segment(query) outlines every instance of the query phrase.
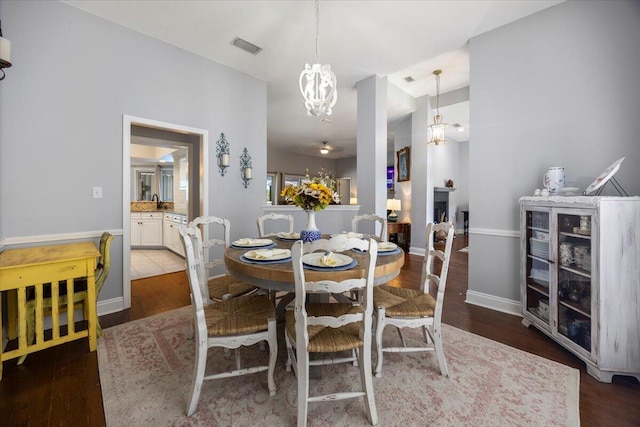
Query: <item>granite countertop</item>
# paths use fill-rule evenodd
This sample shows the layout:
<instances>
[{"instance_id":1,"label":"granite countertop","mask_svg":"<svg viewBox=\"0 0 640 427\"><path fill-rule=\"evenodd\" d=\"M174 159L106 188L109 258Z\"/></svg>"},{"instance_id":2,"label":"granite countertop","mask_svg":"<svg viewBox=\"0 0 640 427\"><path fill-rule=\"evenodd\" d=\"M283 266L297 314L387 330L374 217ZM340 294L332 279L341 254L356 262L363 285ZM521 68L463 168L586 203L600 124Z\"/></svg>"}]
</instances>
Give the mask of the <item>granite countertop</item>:
<instances>
[{"instance_id":1,"label":"granite countertop","mask_svg":"<svg viewBox=\"0 0 640 427\"><path fill-rule=\"evenodd\" d=\"M158 209L158 203L154 201L153 202L147 201L137 201L135 202L131 202L130 207L130 212L168 212L173 213L174 206L174 202L160 202L160 209Z\"/></svg>"}]
</instances>

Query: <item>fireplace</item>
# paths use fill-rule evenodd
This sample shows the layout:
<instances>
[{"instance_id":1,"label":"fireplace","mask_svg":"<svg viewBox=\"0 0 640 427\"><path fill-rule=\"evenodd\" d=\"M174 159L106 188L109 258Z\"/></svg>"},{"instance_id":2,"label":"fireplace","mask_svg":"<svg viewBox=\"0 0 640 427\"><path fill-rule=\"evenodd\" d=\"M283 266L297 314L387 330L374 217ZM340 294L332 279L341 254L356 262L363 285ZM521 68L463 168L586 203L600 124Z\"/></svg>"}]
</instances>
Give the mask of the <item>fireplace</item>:
<instances>
[{"instance_id":1,"label":"fireplace","mask_svg":"<svg viewBox=\"0 0 640 427\"><path fill-rule=\"evenodd\" d=\"M434 223L439 223L441 220L443 213L444 215L444 221L447 222L450 220L449 215L449 193L456 190L455 188L445 187L434 187L434 215L433 217Z\"/></svg>"}]
</instances>

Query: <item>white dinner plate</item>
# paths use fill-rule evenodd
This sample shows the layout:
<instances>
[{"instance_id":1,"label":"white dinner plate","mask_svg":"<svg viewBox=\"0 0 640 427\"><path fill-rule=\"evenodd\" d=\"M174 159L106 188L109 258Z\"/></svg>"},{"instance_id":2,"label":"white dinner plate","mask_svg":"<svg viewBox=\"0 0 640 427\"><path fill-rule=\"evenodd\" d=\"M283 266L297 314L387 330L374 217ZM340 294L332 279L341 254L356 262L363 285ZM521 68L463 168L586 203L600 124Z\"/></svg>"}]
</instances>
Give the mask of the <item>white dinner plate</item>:
<instances>
[{"instance_id":1,"label":"white dinner plate","mask_svg":"<svg viewBox=\"0 0 640 427\"><path fill-rule=\"evenodd\" d=\"M567 196L575 195L579 195L580 193L580 187L564 187L559 190L561 195L569 195Z\"/></svg>"},{"instance_id":2,"label":"white dinner plate","mask_svg":"<svg viewBox=\"0 0 640 427\"><path fill-rule=\"evenodd\" d=\"M260 252L264 253L270 250L257 250L249 251L244 254L245 258L255 261L262 261L266 262L271 261L282 260L291 257L291 250L278 249L276 254L273 255L266 258L258 256Z\"/></svg>"},{"instance_id":3,"label":"white dinner plate","mask_svg":"<svg viewBox=\"0 0 640 427\"><path fill-rule=\"evenodd\" d=\"M276 234L276 237L283 240L299 240L300 238L300 233L291 233L281 232Z\"/></svg>"},{"instance_id":4,"label":"white dinner plate","mask_svg":"<svg viewBox=\"0 0 640 427\"><path fill-rule=\"evenodd\" d=\"M395 243L391 242L379 242L378 245L378 252L388 252L396 250L398 247Z\"/></svg>"},{"instance_id":5,"label":"white dinner plate","mask_svg":"<svg viewBox=\"0 0 640 427\"><path fill-rule=\"evenodd\" d=\"M267 246L273 244L273 241L269 239L258 239L246 238L244 239L240 239L233 242L232 245L240 247L258 247Z\"/></svg>"},{"instance_id":6,"label":"white dinner plate","mask_svg":"<svg viewBox=\"0 0 640 427\"><path fill-rule=\"evenodd\" d=\"M625 158L624 156L616 161L611 165L592 183L585 189L584 194L588 195L593 192L594 192L606 184L611 177L617 172L620 167L620 165Z\"/></svg>"},{"instance_id":7,"label":"white dinner plate","mask_svg":"<svg viewBox=\"0 0 640 427\"><path fill-rule=\"evenodd\" d=\"M363 238L364 236L365 235L361 233L349 232L342 232L344 233L339 233L331 234L330 237L345 236L349 238Z\"/></svg>"},{"instance_id":8,"label":"white dinner plate","mask_svg":"<svg viewBox=\"0 0 640 427\"><path fill-rule=\"evenodd\" d=\"M328 266L322 263L321 260L324 254L319 252L315 253L306 254L302 256L302 262L305 264L316 267L329 268L333 268L342 267L350 264L354 261L352 258L346 255L337 253L333 253L333 259L337 262L333 265Z\"/></svg>"}]
</instances>

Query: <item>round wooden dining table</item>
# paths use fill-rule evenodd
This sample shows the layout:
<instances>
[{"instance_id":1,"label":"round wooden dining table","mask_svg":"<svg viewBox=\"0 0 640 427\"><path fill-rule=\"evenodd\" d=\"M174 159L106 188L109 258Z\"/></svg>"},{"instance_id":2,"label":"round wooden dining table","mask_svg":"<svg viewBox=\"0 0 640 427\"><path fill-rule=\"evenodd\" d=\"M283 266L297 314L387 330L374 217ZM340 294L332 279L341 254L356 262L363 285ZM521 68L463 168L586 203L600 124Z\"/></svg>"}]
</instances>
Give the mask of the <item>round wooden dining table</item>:
<instances>
[{"instance_id":1,"label":"round wooden dining table","mask_svg":"<svg viewBox=\"0 0 640 427\"><path fill-rule=\"evenodd\" d=\"M225 250L224 259L228 272L235 278L251 284L257 287L274 291L284 291L289 293L288 297L283 298L278 306L278 318L285 305L292 300L295 287L292 261L281 263L246 263L239 258L251 249L246 248L240 249L230 246ZM351 251L347 255L359 262L352 269L336 271L332 270L324 271L305 269L305 279L309 281L316 281L326 279L340 281L345 279L362 277L364 273L364 267L366 255ZM398 275L404 263L405 254L402 249L398 248L400 252L387 255L378 254L374 275L374 285L380 285L388 282ZM277 248L290 249L295 240L281 240L274 237L273 240Z\"/></svg>"}]
</instances>

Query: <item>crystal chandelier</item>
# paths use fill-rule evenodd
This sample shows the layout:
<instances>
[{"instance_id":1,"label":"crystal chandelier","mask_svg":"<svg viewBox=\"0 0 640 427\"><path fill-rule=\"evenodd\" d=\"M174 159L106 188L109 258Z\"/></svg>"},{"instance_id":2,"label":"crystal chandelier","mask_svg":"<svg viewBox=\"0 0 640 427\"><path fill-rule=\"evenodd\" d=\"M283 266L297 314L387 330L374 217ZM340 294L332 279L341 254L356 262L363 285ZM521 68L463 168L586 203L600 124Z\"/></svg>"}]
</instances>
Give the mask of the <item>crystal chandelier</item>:
<instances>
[{"instance_id":1,"label":"crystal chandelier","mask_svg":"<svg viewBox=\"0 0 640 427\"><path fill-rule=\"evenodd\" d=\"M442 117L439 111L439 103L440 81L440 75L442 72L442 70L436 70L432 72L436 77L436 87L437 91L436 100L436 114L434 117L434 124L427 126L431 133L431 137L427 144L441 145L449 142L445 139L445 130L448 126L448 124L442 122Z\"/></svg>"},{"instance_id":2,"label":"crystal chandelier","mask_svg":"<svg viewBox=\"0 0 640 427\"><path fill-rule=\"evenodd\" d=\"M315 0L316 28L316 61L313 65L305 64L304 70L300 73L299 82L300 90L305 100L304 104L307 111L307 116L312 117L312 116L321 118L332 114L332 108L335 104L337 100L337 83L335 74L332 72L329 64L320 64L318 57L319 11L319 0Z\"/></svg>"}]
</instances>

